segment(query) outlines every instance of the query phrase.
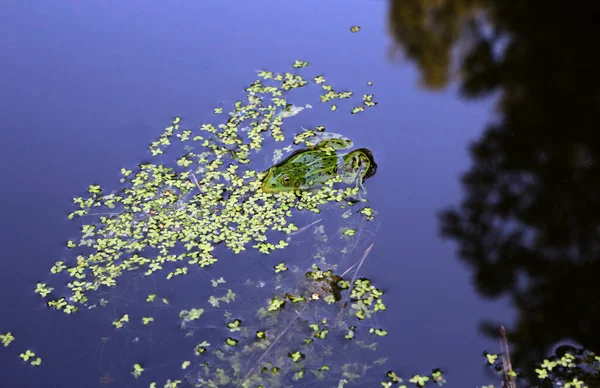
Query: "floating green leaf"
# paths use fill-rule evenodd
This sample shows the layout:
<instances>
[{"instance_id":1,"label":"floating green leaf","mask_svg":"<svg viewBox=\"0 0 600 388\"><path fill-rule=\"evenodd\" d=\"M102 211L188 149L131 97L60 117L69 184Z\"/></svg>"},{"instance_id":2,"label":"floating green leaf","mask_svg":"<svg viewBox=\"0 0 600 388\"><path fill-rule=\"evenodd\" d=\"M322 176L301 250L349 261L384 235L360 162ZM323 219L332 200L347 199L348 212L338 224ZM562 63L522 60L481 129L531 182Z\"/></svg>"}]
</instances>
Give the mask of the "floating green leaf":
<instances>
[{"instance_id":1,"label":"floating green leaf","mask_svg":"<svg viewBox=\"0 0 600 388\"><path fill-rule=\"evenodd\" d=\"M225 342L227 346L232 346L232 347L238 344L239 341L233 338L229 337L228 337Z\"/></svg>"},{"instance_id":2,"label":"floating green leaf","mask_svg":"<svg viewBox=\"0 0 600 388\"><path fill-rule=\"evenodd\" d=\"M230 330L232 332L241 330L239 328L239 327L241 323L241 320L237 319L234 320L234 321L227 324L227 326Z\"/></svg>"},{"instance_id":3,"label":"floating green leaf","mask_svg":"<svg viewBox=\"0 0 600 388\"><path fill-rule=\"evenodd\" d=\"M289 269L285 266L285 262L284 264L283 262L279 264L275 266L274 265L275 273L283 272L281 271L286 271Z\"/></svg>"},{"instance_id":4,"label":"floating green leaf","mask_svg":"<svg viewBox=\"0 0 600 388\"><path fill-rule=\"evenodd\" d=\"M26 350L25 352L20 354L20 356L24 361L28 361L31 358L35 356L35 353L30 350Z\"/></svg>"},{"instance_id":5,"label":"floating green leaf","mask_svg":"<svg viewBox=\"0 0 600 388\"><path fill-rule=\"evenodd\" d=\"M40 359L42 358L38 357L36 359L31 361L30 364L34 366L38 366L41 365L42 360Z\"/></svg>"},{"instance_id":6,"label":"floating green leaf","mask_svg":"<svg viewBox=\"0 0 600 388\"><path fill-rule=\"evenodd\" d=\"M11 334L13 333L9 332L5 334L0 334L0 339L5 348L6 347L16 338Z\"/></svg>"},{"instance_id":7,"label":"floating green leaf","mask_svg":"<svg viewBox=\"0 0 600 388\"><path fill-rule=\"evenodd\" d=\"M136 378L140 377L144 369L140 364L134 364L134 370L130 373Z\"/></svg>"},{"instance_id":8,"label":"floating green leaf","mask_svg":"<svg viewBox=\"0 0 600 388\"><path fill-rule=\"evenodd\" d=\"M296 60L293 65L294 68L303 68L308 66L308 62L306 61L302 61Z\"/></svg>"}]
</instances>

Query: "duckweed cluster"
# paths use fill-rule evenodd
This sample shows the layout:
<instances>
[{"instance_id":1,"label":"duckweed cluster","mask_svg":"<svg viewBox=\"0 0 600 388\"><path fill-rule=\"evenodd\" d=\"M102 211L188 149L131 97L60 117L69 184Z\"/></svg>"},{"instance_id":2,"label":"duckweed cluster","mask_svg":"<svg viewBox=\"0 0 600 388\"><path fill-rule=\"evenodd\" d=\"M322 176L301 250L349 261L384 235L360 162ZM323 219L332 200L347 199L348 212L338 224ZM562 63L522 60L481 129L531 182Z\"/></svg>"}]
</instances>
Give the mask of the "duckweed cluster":
<instances>
[{"instance_id":1,"label":"duckweed cluster","mask_svg":"<svg viewBox=\"0 0 600 388\"><path fill-rule=\"evenodd\" d=\"M79 239L67 243L68 249L88 248L89 253L78 255L75 262L57 261L51 269L52 274L67 273L72 280L68 285L70 296L49 300L48 305L69 314L88 304L90 292L103 287L116 287L119 278L125 271L142 270L148 276L162 269L166 263L175 263L179 267L165 275L171 277L186 275L189 266L207 267L218 260L213 251L220 244L237 254L251 247L267 254L288 245L283 238L273 240L267 237L269 230L291 234L299 228L290 220L294 209L320 213L322 205L333 202L344 203L358 190L334 188L335 178L316 193L291 193L274 196L260 191L261 179L265 174L248 167L252 154L261 149L266 137L270 136L276 141L283 141L282 116L276 114L277 108L288 106L281 92L308 85L308 80L290 73L279 74L263 71L247 89L247 102L237 101L226 122L218 125L203 124L198 131L183 129L178 116L149 147L153 155L162 155L173 140L195 143L188 152L178 158L175 167L158 164L141 164L137 173L122 168L123 182L128 185L119 192L107 194L97 185L90 185L88 198L78 197L72 201L80 208L68 215L71 219L104 212L98 224L83 224ZM347 98L352 92L335 92L331 86L323 84L327 101L337 98ZM306 143L316 132L308 130L296 136L294 144ZM40 282L35 291L47 298L52 290ZM252 120L248 130L242 134L238 129L247 120ZM306 62L296 61L294 68L306 67ZM264 80L273 80L276 86L264 84ZM365 95L364 103L371 101L370 95ZM324 77L314 77L321 83Z\"/></svg>"},{"instance_id":2,"label":"duckweed cluster","mask_svg":"<svg viewBox=\"0 0 600 388\"><path fill-rule=\"evenodd\" d=\"M142 163L135 169L121 168L122 188L113 191L91 184L86 195L72 199L76 207L68 218L81 221L80 235L65 244L72 257L58 260L51 267L49 280L37 284L34 291L45 299L47 306L69 315L110 308L116 302L104 297L111 291L126 287L127 274L174 282L192 276L207 280L199 274L220 262L243 260L245 255L275 255L269 281L248 278L242 287L260 293L252 312L248 313L248 299L240 298L225 277L209 280L215 292L198 305L195 296L176 316L189 344L189 353L169 356L166 362L179 367L157 374L156 367L139 360L126 367L132 379L147 379L150 387L176 387L186 383L199 387L276 387L310 383L341 387L358 381L386 360L375 358L377 339L386 336L388 331L378 325L376 315L386 310L383 292L368 279L358 277L358 271L373 247L376 211L367 205L366 188L348 184L336 175L315 190L267 193L261 189L266 160L270 162L295 149L311 146L327 135L325 126L298 130L289 145L273 151L273 157L265 156L266 145L281 143L291 136L282 124L312 105L293 105L286 99L292 90L316 84L322 94L316 100L339 112L358 114L376 105L373 94L365 93L360 100L353 92L336 90L320 75L307 79L296 73L309 65L306 61L295 61L293 74L262 71L246 89L246 99L237 101L227 114L221 106L214 109L215 120L192 130L185 128L178 116L149 147L156 163ZM160 318L144 310L144 305L170 305L169 299L154 292L140 299L132 311L125 311L111 320L115 331L138 325L150 328L161 324ZM304 238L295 262L280 260L287 247ZM38 365L42 360L29 350L20 357ZM217 321L225 334L203 330ZM5 347L14 339L9 332L1 337ZM207 318L218 311L221 318ZM377 384L385 373L378 371Z\"/></svg>"},{"instance_id":3,"label":"duckweed cluster","mask_svg":"<svg viewBox=\"0 0 600 388\"><path fill-rule=\"evenodd\" d=\"M590 350L582 349L577 349L573 352L568 352L561 356L553 355L537 364L535 369L537 380L535 386L543 387L550 386L556 386L568 388L586 388L590 386L596 386L600 372L600 357ZM505 370L502 361L502 354L485 352L483 354L487 364L495 370L500 375L505 374L515 379L522 377L521 374L513 370ZM494 388L494 385L489 385L481 388Z\"/></svg>"},{"instance_id":4,"label":"duckweed cluster","mask_svg":"<svg viewBox=\"0 0 600 388\"><path fill-rule=\"evenodd\" d=\"M377 315L387 310L383 291L357 273L373 248L377 211L366 204L366 188L348 185L337 175L316 190L272 194L261 191L265 160L274 163L301 146L313 146L323 139L335 138L321 125L296 133L291 144L274 150L272 157L264 155L266 141L285 142L283 122L313 105L292 105L283 94L313 84L322 90L319 100L333 111L342 111L340 100L352 100L354 92L336 90L319 74L310 81L297 74L262 71L246 89L246 100L235 102L233 111L225 114L222 106L214 109L216 117L226 116L221 123L203 123L198 130L185 129L178 116L150 146L150 152L158 162L141 164L136 170L121 168L123 188L110 192L97 185L89 185L88 195L72 199L77 207L68 218L81 220L81 234L65 244L75 257L56 261L50 269L51 278L36 285L35 290L50 308L70 315L92 309L103 310L118 302L104 297L121 288L126 274L171 281L197 275L221 261L240 260L252 252L277 257L268 280L248 278L241 286L245 295L253 291L257 296L248 314L248 298L237 295L228 279L201 277L215 292L196 305L197 297L191 295L187 308L175 309L189 352L167 356L167 372L140 359L125 367L131 379L147 379L147 386L173 388L186 384L198 387L260 387L376 385L390 388L445 383L440 369L404 380L384 366L386 359L377 358L377 341L389 333L377 323ZM112 318L113 330L122 330L135 325L151 328L162 322L143 306L170 306L169 298L152 293L136 301L135 309ZM584 363L568 354L560 360L546 360L538 371L540 379L552 378L557 369L576 368ZM358 114L376 105L373 94L364 93L361 102L348 107L348 114ZM35 352L27 349L18 355L25 362L38 367L43 361ZM302 239L294 262L278 260L298 239ZM16 339L10 332L0 335L5 348ZM599 357L587 352L579 357L598 365ZM295 72L308 66L307 61L295 61ZM564 386L582 387L581 381L574 379ZM493 366L499 355L485 354ZM101 383L113 381L107 374L99 379ZM102 347L111 338L102 336Z\"/></svg>"}]
</instances>

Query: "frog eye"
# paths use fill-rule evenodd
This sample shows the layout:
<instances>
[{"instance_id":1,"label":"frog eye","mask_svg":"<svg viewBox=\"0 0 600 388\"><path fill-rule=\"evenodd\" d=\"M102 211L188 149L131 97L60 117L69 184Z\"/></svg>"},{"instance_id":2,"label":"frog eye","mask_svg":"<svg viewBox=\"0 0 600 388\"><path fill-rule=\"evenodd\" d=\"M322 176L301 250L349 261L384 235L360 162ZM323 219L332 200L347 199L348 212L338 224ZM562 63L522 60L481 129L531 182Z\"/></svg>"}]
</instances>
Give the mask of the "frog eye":
<instances>
[{"instance_id":1,"label":"frog eye","mask_svg":"<svg viewBox=\"0 0 600 388\"><path fill-rule=\"evenodd\" d=\"M284 176L282 180L282 183L286 185L289 184L290 180L290 177L288 176Z\"/></svg>"}]
</instances>

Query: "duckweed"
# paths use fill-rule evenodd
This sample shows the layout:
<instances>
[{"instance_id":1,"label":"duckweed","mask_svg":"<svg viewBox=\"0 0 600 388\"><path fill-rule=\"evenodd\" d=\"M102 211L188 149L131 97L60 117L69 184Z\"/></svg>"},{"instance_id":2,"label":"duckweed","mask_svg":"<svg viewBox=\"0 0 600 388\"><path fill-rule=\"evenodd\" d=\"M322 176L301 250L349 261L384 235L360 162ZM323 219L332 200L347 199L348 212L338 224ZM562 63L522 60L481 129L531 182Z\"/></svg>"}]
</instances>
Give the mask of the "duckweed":
<instances>
[{"instance_id":1,"label":"duckweed","mask_svg":"<svg viewBox=\"0 0 600 388\"><path fill-rule=\"evenodd\" d=\"M214 117L192 129L177 115L150 146L151 162L120 170L120 187L116 189L91 184L84 196L72 198L75 207L68 218L81 223L80 234L67 240L68 256L53 263L48 280L37 284L35 290L50 308L76 316L87 311L118 307L120 313L111 319L114 330L148 330L162 323L165 316L152 314L150 309L175 312L172 321L181 320L182 338L189 343L189 353L180 355L176 370L184 375L161 376L165 387L177 387L184 379L193 386L278 387L296 383L309 384L326 379L339 387L360 381L381 382L382 359L375 359L376 339L388 333L377 322L377 315L386 310L383 290L356 275L373 247L377 211L365 206L367 189L349 186L337 175L316 190L266 193L260 188L268 164L301 147L312 145L329 133L323 125L295 130L287 124L291 116L317 114L319 108L307 103L296 105L294 89L316 87L320 94L310 103L325 103L338 114L356 114L376 105L373 94L360 95L347 90L337 90L320 74L305 79L301 74L310 63L299 59L292 64L293 72L258 71L257 78L245 88L246 98L236 101L229 113L221 106L213 108ZM159 289L124 305L106 296L117 290L127 291L127 280L134 276L151 281ZM267 260L273 256L266 281L253 273L240 285L235 269L237 260ZM167 298L161 284L172 281L170 289L183 291L183 285L191 281L205 283L211 293L199 301L196 292L189 293L187 302L180 294ZM131 374L136 378L148 374L153 376L158 366L134 362ZM215 268L235 268L212 277L207 274ZM9 332L1 337L6 347L12 340ZM24 361L36 356L30 352L21 354ZM272 146L287 140L287 146L277 149ZM427 379L418 375L417 385ZM353 107L342 100L355 101Z\"/></svg>"}]
</instances>

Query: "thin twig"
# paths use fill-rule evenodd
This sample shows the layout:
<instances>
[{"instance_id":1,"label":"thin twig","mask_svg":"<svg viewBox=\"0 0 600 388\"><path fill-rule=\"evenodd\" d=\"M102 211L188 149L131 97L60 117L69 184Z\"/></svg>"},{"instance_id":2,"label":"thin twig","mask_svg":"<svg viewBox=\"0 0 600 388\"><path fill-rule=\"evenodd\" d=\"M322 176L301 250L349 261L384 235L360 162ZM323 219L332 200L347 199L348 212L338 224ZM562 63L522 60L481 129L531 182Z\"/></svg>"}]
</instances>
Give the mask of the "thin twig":
<instances>
[{"instance_id":1,"label":"thin twig","mask_svg":"<svg viewBox=\"0 0 600 388\"><path fill-rule=\"evenodd\" d=\"M374 245L374 243L373 243L368 247L367 247L360 261L351 281L350 284L349 292L345 295L340 311L338 314L337 321L339 322L340 319L344 308L344 304L345 304L351 292L352 286L353 285L359 271L365 260L369 254Z\"/></svg>"},{"instance_id":2,"label":"thin twig","mask_svg":"<svg viewBox=\"0 0 600 388\"><path fill-rule=\"evenodd\" d=\"M317 220L293 232L289 234L290 237L301 233L305 231L312 226L320 222L322 220L320 219Z\"/></svg>"},{"instance_id":3,"label":"thin twig","mask_svg":"<svg viewBox=\"0 0 600 388\"><path fill-rule=\"evenodd\" d=\"M191 175L194 181L200 192L202 192L202 190L196 177L194 173L192 171Z\"/></svg>"},{"instance_id":4,"label":"thin twig","mask_svg":"<svg viewBox=\"0 0 600 388\"><path fill-rule=\"evenodd\" d=\"M116 212L101 212L99 213L93 213L83 214L79 217L88 216L107 215L116 215L120 213Z\"/></svg>"},{"instance_id":5,"label":"thin twig","mask_svg":"<svg viewBox=\"0 0 600 388\"><path fill-rule=\"evenodd\" d=\"M501 325L500 330L500 344L502 359L503 371L503 375L502 388L516 388L516 383L513 374L512 375L513 370L510 358L508 343L505 327Z\"/></svg>"},{"instance_id":6,"label":"thin twig","mask_svg":"<svg viewBox=\"0 0 600 388\"><path fill-rule=\"evenodd\" d=\"M359 262L357 262L354 264L341 274L340 277L342 277L342 278L357 265L358 265Z\"/></svg>"}]
</instances>

